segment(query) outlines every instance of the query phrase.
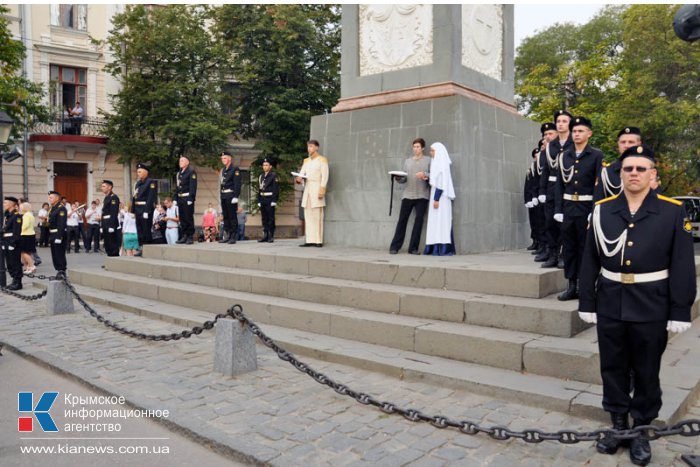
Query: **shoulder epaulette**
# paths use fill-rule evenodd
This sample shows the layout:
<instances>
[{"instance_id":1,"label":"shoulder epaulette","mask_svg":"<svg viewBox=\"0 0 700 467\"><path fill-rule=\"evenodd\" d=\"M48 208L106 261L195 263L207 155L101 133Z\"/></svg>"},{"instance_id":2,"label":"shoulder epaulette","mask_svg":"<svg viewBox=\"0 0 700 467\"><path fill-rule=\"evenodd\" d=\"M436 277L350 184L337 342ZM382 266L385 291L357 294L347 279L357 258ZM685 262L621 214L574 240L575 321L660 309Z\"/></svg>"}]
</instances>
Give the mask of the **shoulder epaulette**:
<instances>
[{"instance_id":1,"label":"shoulder epaulette","mask_svg":"<svg viewBox=\"0 0 700 467\"><path fill-rule=\"evenodd\" d=\"M604 203L615 199L618 198L619 195L615 195L604 199L600 200L595 203L597 205L603 204Z\"/></svg>"},{"instance_id":2,"label":"shoulder epaulette","mask_svg":"<svg viewBox=\"0 0 700 467\"><path fill-rule=\"evenodd\" d=\"M683 204L681 201L671 198L658 194L657 195L658 199L660 199L671 203L679 206Z\"/></svg>"},{"instance_id":3,"label":"shoulder epaulette","mask_svg":"<svg viewBox=\"0 0 700 467\"><path fill-rule=\"evenodd\" d=\"M604 161L602 162L602 166L606 168L610 166L611 164L611 163Z\"/></svg>"}]
</instances>

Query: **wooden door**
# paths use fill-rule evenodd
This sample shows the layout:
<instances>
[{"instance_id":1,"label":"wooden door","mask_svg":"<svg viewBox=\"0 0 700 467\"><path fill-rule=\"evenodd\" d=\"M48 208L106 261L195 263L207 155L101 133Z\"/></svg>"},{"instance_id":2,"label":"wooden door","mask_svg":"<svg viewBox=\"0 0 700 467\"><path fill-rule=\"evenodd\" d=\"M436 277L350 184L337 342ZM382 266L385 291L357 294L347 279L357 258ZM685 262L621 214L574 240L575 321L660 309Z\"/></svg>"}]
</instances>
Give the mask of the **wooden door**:
<instances>
[{"instance_id":1,"label":"wooden door","mask_svg":"<svg viewBox=\"0 0 700 467\"><path fill-rule=\"evenodd\" d=\"M54 162L54 189L67 199L70 203L77 201L81 204L86 204L88 200L88 196L87 163L62 163Z\"/></svg>"}]
</instances>

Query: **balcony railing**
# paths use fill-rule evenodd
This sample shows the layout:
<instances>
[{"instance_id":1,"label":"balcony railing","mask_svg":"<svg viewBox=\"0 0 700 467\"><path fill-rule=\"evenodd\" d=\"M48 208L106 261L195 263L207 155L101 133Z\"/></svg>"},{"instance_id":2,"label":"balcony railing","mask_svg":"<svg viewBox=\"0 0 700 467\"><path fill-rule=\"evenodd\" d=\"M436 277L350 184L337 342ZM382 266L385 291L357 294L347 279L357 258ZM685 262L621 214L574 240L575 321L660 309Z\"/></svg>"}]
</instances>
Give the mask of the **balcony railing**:
<instances>
[{"instance_id":1,"label":"balcony railing","mask_svg":"<svg viewBox=\"0 0 700 467\"><path fill-rule=\"evenodd\" d=\"M86 117L80 118L70 117L66 117L61 113L55 115L47 122L41 122L35 123L31 129L31 134L42 135L69 135L99 137L106 137L106 121L98 117Z\"/></svg>"}]
</instances>

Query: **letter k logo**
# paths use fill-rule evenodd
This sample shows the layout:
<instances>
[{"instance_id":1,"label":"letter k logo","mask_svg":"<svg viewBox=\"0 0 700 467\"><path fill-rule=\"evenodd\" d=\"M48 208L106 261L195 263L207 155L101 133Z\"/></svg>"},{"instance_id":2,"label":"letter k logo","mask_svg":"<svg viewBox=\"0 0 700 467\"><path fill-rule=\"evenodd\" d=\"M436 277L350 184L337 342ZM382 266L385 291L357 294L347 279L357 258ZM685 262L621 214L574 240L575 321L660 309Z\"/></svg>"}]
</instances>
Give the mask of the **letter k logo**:
<instances>
[{"instance_id":1,"label":"letter k logo","mask_svg":"<svg viewBox=\"0 0 700 467\"><path fill-rule=\"evenodd\" d=\"M33 413L41 428L45 432L57 432L59 431L50 414L48 413L56 399L59 392L44 392L35 406L33 404L33 392L18 392L18 411L21 413ZM32 417L19 417L18 422L18 431L23 432L33 432L33 421Z\"/></svg>"}]
</instances>

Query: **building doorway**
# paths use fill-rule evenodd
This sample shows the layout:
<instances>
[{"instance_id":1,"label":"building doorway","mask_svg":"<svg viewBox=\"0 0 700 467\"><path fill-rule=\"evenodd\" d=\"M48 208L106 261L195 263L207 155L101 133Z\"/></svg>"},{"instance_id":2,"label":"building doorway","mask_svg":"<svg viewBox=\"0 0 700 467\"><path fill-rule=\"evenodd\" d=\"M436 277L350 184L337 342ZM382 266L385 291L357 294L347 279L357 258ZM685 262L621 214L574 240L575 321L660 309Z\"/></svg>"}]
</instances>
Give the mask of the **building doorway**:
<instances>
[{"instance_id":1,"label":"building doorway","mask_svg":"<svg viewBox=\"0 0 700 467\"><path fill-rule=\"evenodd\" d=\"M81 204L87 203L88 199L88 167L87 163L69 163L53 162L54 184L54 189L64 197L71 203L77 201Z\"/></svg>"}]
</instances>

